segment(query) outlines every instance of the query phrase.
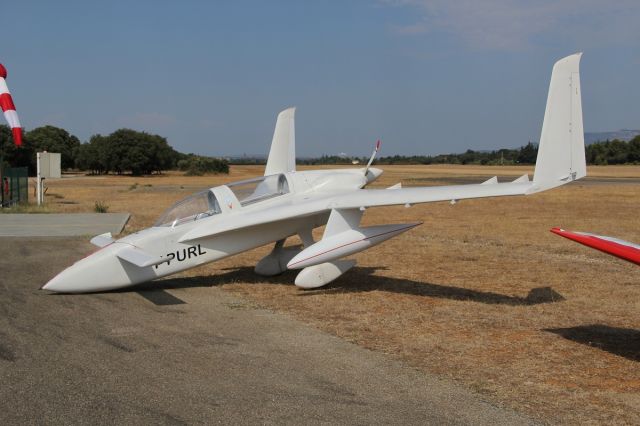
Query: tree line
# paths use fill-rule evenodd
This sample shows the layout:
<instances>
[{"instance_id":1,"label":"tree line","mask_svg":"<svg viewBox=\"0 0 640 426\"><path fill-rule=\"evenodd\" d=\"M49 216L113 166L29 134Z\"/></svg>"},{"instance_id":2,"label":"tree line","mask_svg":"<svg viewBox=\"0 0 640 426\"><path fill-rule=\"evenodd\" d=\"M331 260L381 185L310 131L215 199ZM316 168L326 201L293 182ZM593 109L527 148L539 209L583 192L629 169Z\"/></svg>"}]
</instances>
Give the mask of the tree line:
<instances>
[{"instance_id":1,"label":"tree line","mask_svg":"<svg viewBox=\"0 0 640 426\"><path fill-rule=\"evenodd\" d=\"M64 129L50 125L39 127L24 133L23 146L19 148L14 146L10 128L5 125L0 125L0 157L5 164L15 167L28 167L31 175L36 173L36 152L46 151L61 153L61 166L63 170L75 169L96 174L112 173L117 174L129 173L136 175L159 173L166 170L179 169L190 175L200 175L206 173L228 173L229 167L227 160L210 157L181 153L172 148L163 136L127 129L119 129L108 135L93 135L87 143L81 143L79 139Z\"/></svg>"},{"instance_id":2,"label":"tree line","mask_svg":"<svg viewBox=\"0 0 640 426\"><path fill-rule=\"evenodd\" d=\"M453 164L500 165L535 164L538 150L538 144L531 142L517 149L502 149L490 151L480 151L468 150L463 153L441 154L433 156L416 155L412 156L396 155L377 158L376 163L381 165L390 164ZM629 142L618 140L596 142L586 146L585 153L587 164L594 165L640 164L640 136L637 136ZM350 164L354 162L365 165L369 157L325 156L314 158L298 160L298 164L312 165L335 164Z\"/></svg>"},{"instance_id":3,"label":"tree line","mask_svg":"<svg viewBox=\"0 0 640 426\"><path fill-rule=\"evenodd\" d=\"M127 129L119 129L108 135L94 135L84 144L79 139L62 128L48 125L25 132L21 149L14 146L10 128L0 124L0 158L6 164L16 167L27 166L32 176L36 169L36 151L60 152L62 170L75 169L96 174L117 174L130 173L136 175L159 173L168 170L180 170L189 175L200 175L206 173L229 173L229 162L225 159L180 153L170 146L166 138L158 135ZM470 164L493 165L535 164L538 146L530 142L520 148L485 151L468 150L463 153L443 154L432 156L417 155L411 156L387 156L376 159L377 164ZM640 164L640 135L628 142L617 140L598 142L586 146L586 157L588 164L602 165L613 164ZM319 158L298 159L298 163L310 165L365 163L369 160L365 157L323 156ZM265 164L266 159L237 159L232 164Z\"/></svg>"}]
</instances>

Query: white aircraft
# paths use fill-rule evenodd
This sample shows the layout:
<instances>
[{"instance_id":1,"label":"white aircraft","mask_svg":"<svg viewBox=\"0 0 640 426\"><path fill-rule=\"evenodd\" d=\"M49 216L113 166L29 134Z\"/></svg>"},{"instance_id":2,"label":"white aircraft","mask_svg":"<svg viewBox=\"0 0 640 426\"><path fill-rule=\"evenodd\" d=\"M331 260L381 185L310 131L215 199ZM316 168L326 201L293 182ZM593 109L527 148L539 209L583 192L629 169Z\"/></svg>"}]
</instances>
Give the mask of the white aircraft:
<instances>
[{"instance_id":1,"label":"white aircraft","mask_svg":"<svg viewBox=\"0 0 640 426\"><path fill-rule=\"evenodd\" d=\"M366 167L355 169L296 171L295 158L294 107L283 111L278 116L264 176L211 188L188 197L169 208L152 227L117 240L112 239L110 234L99 235L90 241L101 249L66 269L44 285L43 289L66 293L103 291L121 288L159 278L274 242L273 250L256 264L255 273L268 276L279 274L288 269L301 269L295 280L296 285L304 289L323 286L336 279L355 265L356 261L342 259L407 231L421 223L389 224L367 227L359 226L365 208L487 197L531 194L563 185L586 175L579 69L580 53L559 60L553 68L533 181L526 175L508 183L501 183L494 177L480 184L402 188L398 184L386 189L362 189L381 175L381 170L371 167L378 145ZM285 239L298 234L304 244L302 250L284 247ZM312 229L326 225L322 238L314 242Z\"/></svg>"}]
</instances>

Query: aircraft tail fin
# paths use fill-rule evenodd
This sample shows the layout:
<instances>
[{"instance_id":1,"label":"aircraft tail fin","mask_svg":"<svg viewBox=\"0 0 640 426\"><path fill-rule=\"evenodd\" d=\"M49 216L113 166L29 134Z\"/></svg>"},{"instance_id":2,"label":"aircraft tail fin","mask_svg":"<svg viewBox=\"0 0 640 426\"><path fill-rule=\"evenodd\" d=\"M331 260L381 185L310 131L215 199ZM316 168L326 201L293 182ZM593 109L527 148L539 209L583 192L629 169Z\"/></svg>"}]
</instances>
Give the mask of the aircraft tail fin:
<instances>
[{"instance_id":1,"label":"aircraft tail fin","mask_svg":"<svg viewBox=\"0 0 640 426\"><path fill-rule=\"evenodd\" d=\"M579 65L582 53L577 53L559 60L555 64L552 72L544 118L532 186L526 193L533 193L559 186L580 178L586 176L586 169Z\"/></svg>"},{"instance_id":2,"label":"aircraft tail fin","mask_svg":"<svg viewBox=\"0 0 640 426\"><path fill-rule=\"evenodd\" d=\"M277 118L275 129L265 171L265 176L279 173L283 173L295 171L295 164L296 160L295 153L295 106L280 112Z\"/></svg>"}]
</instances>

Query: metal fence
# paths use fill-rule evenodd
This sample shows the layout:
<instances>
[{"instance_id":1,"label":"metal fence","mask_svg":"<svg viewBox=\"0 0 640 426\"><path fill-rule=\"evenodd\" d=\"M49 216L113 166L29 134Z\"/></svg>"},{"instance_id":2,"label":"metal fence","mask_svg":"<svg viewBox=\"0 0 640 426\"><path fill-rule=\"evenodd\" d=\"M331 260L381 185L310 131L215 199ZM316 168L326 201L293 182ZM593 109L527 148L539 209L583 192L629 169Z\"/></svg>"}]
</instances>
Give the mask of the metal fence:
<instances>
[{"instance_id":1,"label":"metal fence","mask_svg":"<svg viewBox=\"0 0 640 426\"><path fill-rule=\"evenodd\" d=\"M18 167L16 168L5 168L0 171L1 194L2 192L1 201L2 207L8 207L20 203L28 203L28 171L27 167Z\"/></svg>"}]
</instances>

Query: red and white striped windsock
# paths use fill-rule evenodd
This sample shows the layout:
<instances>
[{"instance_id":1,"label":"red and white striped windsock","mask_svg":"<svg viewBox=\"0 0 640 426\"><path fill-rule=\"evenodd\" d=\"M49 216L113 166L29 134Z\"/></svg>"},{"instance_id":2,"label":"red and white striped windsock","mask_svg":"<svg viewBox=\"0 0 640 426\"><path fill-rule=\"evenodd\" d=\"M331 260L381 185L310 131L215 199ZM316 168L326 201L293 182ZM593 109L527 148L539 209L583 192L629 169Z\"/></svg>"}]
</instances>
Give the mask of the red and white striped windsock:
<instances>
[{"instance_id":1,"label":"red and white striped windsock","mask_svg":"<svg viewBox=\"0 0 640 426\"><path fill-rule=\"evenodd\" d=\"M14 141L16 146L21 146L22 142L22 129L13 101L5 80L7 76L6 68L0 63L0 106L8 123L12 130Z\"/></svg>"}]
</instances>

